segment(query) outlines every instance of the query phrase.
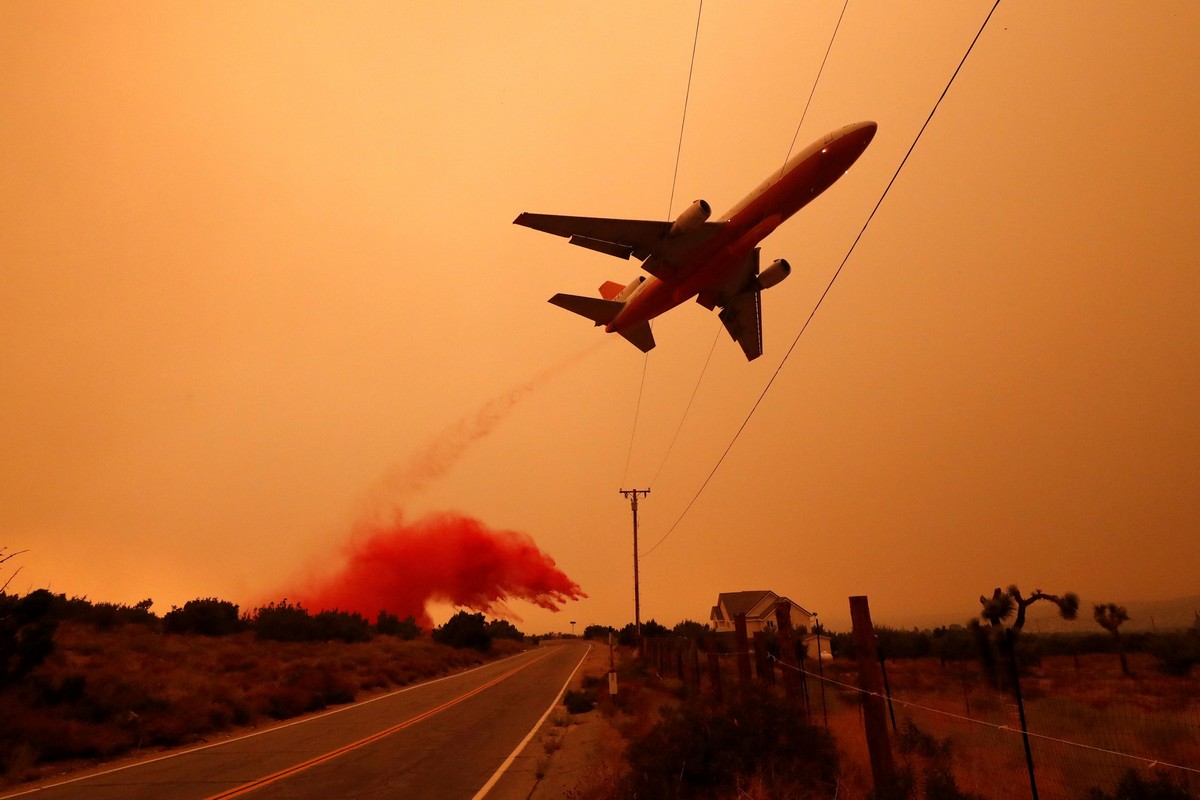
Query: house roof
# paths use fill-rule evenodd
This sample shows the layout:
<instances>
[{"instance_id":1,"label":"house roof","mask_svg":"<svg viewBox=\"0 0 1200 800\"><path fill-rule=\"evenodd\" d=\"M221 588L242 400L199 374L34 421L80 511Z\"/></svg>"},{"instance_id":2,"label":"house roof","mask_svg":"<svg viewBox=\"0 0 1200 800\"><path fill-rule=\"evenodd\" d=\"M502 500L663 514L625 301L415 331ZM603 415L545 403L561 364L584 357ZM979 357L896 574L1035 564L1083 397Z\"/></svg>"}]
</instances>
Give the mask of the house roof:
<instances>
[{"instance_id":1,"label":"house roof","mask_svg":"<svg viewBox=\"0 0 1200 800\"><path fill-rule=\"evenodd\" d=\"M751 611L769 596L773 597L774 593L767 590L757 590L726 593L720 593L718 599L718 607L723 607L731 618L743 613L749 616Z\"/></svg>"},{"instance_id":2,"label":"house roof","mask_svg":"<svg viewBox=\"0 0 1200 800\"><path fill-rule=\"evenodd\" d=\"M769 590L756 590L754 591L729 592L719 593L717 605L713 607L710 618L717 620L726 620L725 613L731 621L737 614L746 614L748 618L758 618L766 616L772 613L775 604L780 601L789 602L805 614L809 613L802 607L785 597L780 596ZM752 613L758 608L758 614Z\"/></svg>"}]
</instances>

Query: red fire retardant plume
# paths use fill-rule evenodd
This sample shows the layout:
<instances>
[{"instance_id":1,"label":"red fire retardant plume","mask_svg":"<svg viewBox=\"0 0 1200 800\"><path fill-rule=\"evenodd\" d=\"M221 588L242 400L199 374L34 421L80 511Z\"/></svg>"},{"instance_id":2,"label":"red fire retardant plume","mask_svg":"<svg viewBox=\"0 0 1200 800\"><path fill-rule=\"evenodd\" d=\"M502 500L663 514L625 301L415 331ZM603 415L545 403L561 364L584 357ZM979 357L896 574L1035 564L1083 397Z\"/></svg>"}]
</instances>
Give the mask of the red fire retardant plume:
<instances>
[{"instance_id":1,"label":"red fire retardant plume","mask_svg":"<svg viewBox=\"0 0 1200 800\"><path fill-rule=\"evenodd\" d=\"M381 609L404 618L410 614L427 630L432 626L425 607L428 601L442 601L483 612L504 613L504 600L521 599L556 612L564 602L587 597L578 585L556 567L554 560L540 550L529 536L520 532L491 530L478 520L455 514L436 514L409 525L399 518L390 525L369 526L347 548L347 563L339 573L292 597L311 611L330 609L358 612L372 620Z\"/></svg>"}]
</instances>

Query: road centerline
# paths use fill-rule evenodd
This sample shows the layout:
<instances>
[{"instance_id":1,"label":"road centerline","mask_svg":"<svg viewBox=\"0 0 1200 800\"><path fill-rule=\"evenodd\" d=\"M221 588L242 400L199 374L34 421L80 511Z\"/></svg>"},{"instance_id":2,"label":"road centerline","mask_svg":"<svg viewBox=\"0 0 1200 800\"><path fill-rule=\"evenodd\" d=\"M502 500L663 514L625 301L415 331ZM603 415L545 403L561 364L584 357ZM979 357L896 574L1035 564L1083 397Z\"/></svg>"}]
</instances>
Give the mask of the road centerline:
<instances>
[{"instance_id":1,"label":"road centerline","mask_svg":"<svg viewBox=\"0 0 1200 800\"><path fill-rule=\"evenodd\" d=\"M523 664L434 708L427 710L389 728L266 776L247 782L206 798L205 800L228 800L245 795L316 766L323 764L394 734L459 704L506 680L546 658L549 653L543 653Z\"/></svg>"}]
</instances>

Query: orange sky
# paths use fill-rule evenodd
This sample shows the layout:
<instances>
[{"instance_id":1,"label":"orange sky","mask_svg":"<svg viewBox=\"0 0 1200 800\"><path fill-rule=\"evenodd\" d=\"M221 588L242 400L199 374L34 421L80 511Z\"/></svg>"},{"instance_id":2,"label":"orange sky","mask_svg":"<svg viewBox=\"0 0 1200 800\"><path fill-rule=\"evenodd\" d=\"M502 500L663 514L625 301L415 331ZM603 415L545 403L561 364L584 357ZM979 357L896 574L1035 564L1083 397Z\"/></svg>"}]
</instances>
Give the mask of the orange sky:
<instances>
[{"instance_id":1,"label":"orange sky","mask_svg":"<svg viewBox=\"0 0 1200 800\"><path fill-rule=\"evenodd\" d=\"M356 522L399 504L409 518L445 509L531 535L590 596L558 615L515 602L530 631L632 619L630 512L618 488L652 486L641 506L644 550L677 520L738 429L853 241L988 10L991 3L880 3L852 0L796 146L851 121L875 119L880 132L853 171L764 242L764 259L789 258L793 277L764 295L765 356L749 365L723 333L675 446L663 461L720 323L693 303L659 320L650 357L544 301L555 292L589 293L604 280L630 281L634 266L510 224L519 211L667 219L701 196L722 212L783 162L842 3L707 3L704 9L676 192L670 189L696 16L696 3L5 3L0 6L0 470L0 545L27 552L14 585L131 602L151 596L159 613L198 595L254 603L318 564L332 564ZM1200 106L1200 5L1003 2L811 326L711 482L669 538L642 562L642 617L704 619L718 592L771 587L844 627L848 595L869 594L877 622L937 612L960 622L996 584L1080 592L1086 601L1154 599L1199 593L1200 339L1200 155L1192 117ZM394 479L499 398L504 412L432 480L404 490Z\"/></svg>"}]
</instances>

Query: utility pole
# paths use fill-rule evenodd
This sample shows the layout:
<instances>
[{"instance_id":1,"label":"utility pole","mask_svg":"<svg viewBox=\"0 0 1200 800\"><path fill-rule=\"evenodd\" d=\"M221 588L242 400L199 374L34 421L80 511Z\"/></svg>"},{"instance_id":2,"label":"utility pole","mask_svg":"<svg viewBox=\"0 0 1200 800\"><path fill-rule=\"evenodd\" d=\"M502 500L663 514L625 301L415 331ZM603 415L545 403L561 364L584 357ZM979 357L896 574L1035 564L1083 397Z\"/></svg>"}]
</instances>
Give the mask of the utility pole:
<instances>
[{"instance_id":1,"label":"utility pole","mask_svg":"<svg viewBox=\"0 0 1200 800\"><path fill-rule=\"evenodd\" d=\"M638 531L638 495L646 496L650 493L650 489L642 490L635 489L631 490L620 489L620 493L631 500L633 520L633 550L634 582L635 630L640 649L641 643L640 608L639 566Z\"/></svg>"}]
</instances>

